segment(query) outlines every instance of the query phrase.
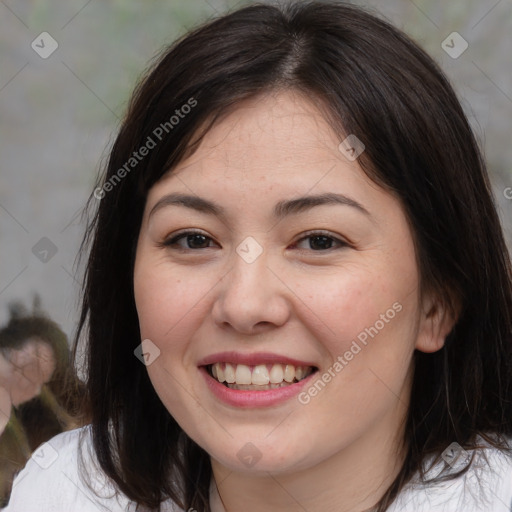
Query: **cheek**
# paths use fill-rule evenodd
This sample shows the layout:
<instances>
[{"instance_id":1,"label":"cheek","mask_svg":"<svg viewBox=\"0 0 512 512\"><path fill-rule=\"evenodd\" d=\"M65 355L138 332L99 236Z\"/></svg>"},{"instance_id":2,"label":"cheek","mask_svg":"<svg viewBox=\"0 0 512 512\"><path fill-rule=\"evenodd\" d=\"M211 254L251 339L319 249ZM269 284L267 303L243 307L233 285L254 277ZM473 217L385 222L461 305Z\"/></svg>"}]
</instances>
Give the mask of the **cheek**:
<instances>
[{"instance_id":1,"label":"cheek","mask_svg":"<svg viewBox=\"0 0 512 512\"><path fill-rule=\"evenodd\" d=\"M184 330L198 316L197 312L201 307L214 283L197 276L189 276L164 265L157 265L149 270L143 269L135 273L134 282L135 299L142 339L150 338L162 351L168 346L176 346L181 340L186 341L182 335Z\"/></svg>"},{"instance_id":2,"label":"cheek","mask_svg":"<svg viewBox=\"0 0 512 512\"><path fill-rule=\"evenodd\" d=\"M409 290L414 286L413 279L394 279L392 272L378 271L378 267L346 269L335 274L329 275L311 275L297 277L295 289L298 298L306 307L302 307L302 319L309 318L307 324L311 326L317 325L322 326L322 331L327 334L325 341L338 352L345 349L349 343L363 333L359 338L364 339L364 332L376 324L379 331L390 330L389 326L397 323L400 316L409 318L414 312L409 295ZM408 311L407 315L397 313L397 309Z\"/></svg>"},{"instance_id":3,"label":"cheek","mask_svg":"<svg viewBox=\"0 0 512 512\"><path fill-rule=\"evenodd\" d=\"M417 329L418 306L415 293L410 292L417 289L417 275L412 262L409 268L402 264L402 272L392 264L385 264L386 269L375 264L366 268L360 267L320 280L310 275L308 279L302 277L297 290L304 303L302 320L310 329L328 353L329 365L323 369L320 376L325 375L324 381L336 396L335 401L350 415L358 416L361 410L357 403L373 403L373 408L380 409L384 403L395 400L394 393L400 394L409 370ZM317 392L324 387L320 382L316 390L312 390L312 396L322 395L320 402L333 399L333 394ZM304 403L312 397L304 396Z\"/></svg>"},{"instance_id":4,"label":"cheek","mask_svg":"<svg viewBox=\"0 0 512 512\"><path fill-rule=\"evenodd\" d=\"M211 308L208 302L208 294L215 282L209 283L209 279L197 279L197 271L195 277L165 268L165 265L156 265L149 271L141 268L134 276L134 292L142 340L149 339L159 349L159 355L147 368L148 374L156 393L166 408L185 431L190 432L194 430L194 422L190 420L194 415L197 399L191 399L195 394L190 377L193 367L192 346L197 332Z\"/></svg>"},{"instance_id":5,"label":"cheek","mask_svg":"<svg viewBox=\"0 0 512 512\"><path fill-rule=\"evenodd\" d=\"M134 291L141 336L141 340L149 339L159 350L158 358L146 368L156 392L166 407L177 420L186 415L184 411L190 404L191 385L190 376L195 370L193 348L202 324L208 319L211 308L211 295L219 278L215 272L209 271L199 272L198 268L186 269L179 269L165 261L144 259L142 255L136 262L134 274Z\"/></svg>"},{"instance_id":6,"label":"cheek","mask_svg":"<svg viewBox=\"0 0 512 512\"><path fill-rule=\"evenodd\" d=\"M325 294L318 294L316 313L320 315L323 307L323 319L329 327L328 334L322 338L323 347L328 350L330 362L328 366L321 369L319 376L299 398L300 403L313 411L319 424L326 422L336 426L332 432L349 432L355 426L366 428L379 417L407 402L408 378L415 341L417 310L408 290L409 282L392 281L374 275L365 279L356 276L343 282L343 286L337 287L333 285L325 287ZM334 414L333 403L339 413Z\"/></svg>"}]
</instances>

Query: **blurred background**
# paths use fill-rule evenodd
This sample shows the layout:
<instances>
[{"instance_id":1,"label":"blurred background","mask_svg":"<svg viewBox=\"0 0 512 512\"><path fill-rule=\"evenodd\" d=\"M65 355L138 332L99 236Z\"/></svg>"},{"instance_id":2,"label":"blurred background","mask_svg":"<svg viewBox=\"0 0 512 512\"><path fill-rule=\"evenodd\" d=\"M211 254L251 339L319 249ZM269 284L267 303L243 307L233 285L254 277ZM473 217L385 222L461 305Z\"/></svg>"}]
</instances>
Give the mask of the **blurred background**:
<instances>
[{"instance_id":1,"label":"blurred background","mask_svg":"<svg viewBox=\"0 0 512 512\"><path fill-rule=\"evenodd\" d=\"M30 305L35 292L39 294L43 308L71 340L76 325L79 275L73 265L85 226L80 216L102 161L105 157L124 113L128 98L137 78L160 49L197 24L244 3L219 0L68 0L0 0L0 326L8 320L8 302L18 300ZM505 227L508 243L512 246L512 188L512 87L512 0L372 0L355 2L374 9L407 33L429 52L445 71L454 85L484 150L492 176L495 195Z\"/></svg>"}]
</instances>

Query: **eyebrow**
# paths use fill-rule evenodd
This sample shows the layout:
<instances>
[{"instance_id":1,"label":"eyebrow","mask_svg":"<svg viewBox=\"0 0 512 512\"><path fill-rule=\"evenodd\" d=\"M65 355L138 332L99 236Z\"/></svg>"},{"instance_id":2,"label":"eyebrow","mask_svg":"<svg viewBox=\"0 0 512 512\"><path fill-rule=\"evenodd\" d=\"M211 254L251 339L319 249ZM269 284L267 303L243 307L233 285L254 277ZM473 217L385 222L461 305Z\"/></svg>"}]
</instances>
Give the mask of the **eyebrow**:
<instances>
[{"instance_id":1,"label":"eyebrow","mask_svg":"<svg viewBox=\"0 0 512 512\"><path fill-rule=\"evenodd\" d=\"M275 205L273 214L278 220L288 216L301 213L318 206L339 204L351 207L371 218L370 212L358 202L351 198L342 194L330 193L322 193L324 194L305 196L294 199L280 201ZM175 205L181 206L224 219L225 217L225 209L214 203L198 196L176 193L172 193L163 197L157 202L149 213L149 217L162 208Z\"/></svg>"}]
</instances>

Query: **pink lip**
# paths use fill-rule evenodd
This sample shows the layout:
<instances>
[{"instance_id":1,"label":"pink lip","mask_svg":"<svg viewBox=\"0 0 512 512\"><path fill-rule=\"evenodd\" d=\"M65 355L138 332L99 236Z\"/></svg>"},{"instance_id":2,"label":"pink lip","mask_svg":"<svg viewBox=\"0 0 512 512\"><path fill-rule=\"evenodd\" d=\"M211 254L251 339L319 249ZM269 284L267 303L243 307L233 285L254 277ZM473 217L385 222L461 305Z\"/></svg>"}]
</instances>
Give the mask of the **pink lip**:
<instances>
[{"instance_id":1,"label":"pink lip","mask_svg":"<svg viewBox=\"0 0 512 512\"><path fill-rule=\"evenodd\" d=\"M209 375L204 365L198 368L205 379L207 385L214 395L220 400L232 406L243 408L250 408L267 407L280 404L292 398L301 392L301 391L317 373L316 371L300 381L281 388L271 389L263 391L235 390L225 386Z\"/></svg>"},{"instance_id":2,"label":"pink lip","mask_svg":"<svg viewBox=\"0 0 512 512\"><path fill-rule=\"evenodd\" d=\"M315 366L315 364L311 362L297 360L285 356L272 353L263 353L245 354L232 351L213 354L204 358L198 362L198 366L205 366L219 362L227 362L235 364L243 364L249 366L254 366L262 364L277 364L281 363L304 367Z\"/></svg>"}]
</instances>

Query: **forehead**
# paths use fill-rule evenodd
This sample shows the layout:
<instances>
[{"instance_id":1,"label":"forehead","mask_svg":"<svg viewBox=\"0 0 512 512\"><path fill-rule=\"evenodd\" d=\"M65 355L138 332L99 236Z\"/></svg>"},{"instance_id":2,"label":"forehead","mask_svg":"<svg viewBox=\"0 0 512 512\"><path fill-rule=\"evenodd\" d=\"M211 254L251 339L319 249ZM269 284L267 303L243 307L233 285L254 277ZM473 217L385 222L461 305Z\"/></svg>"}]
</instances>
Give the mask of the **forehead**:
<instances>
[{"instance_id":1,"label":"forehead","mask_svg":"<svg viewBox=\"0 0 512 512\"><path fill-rule=\"evenodd\" d=\"M170 188L202 195L212 191L214 187L222 188L224 197L232 194L247 198L256 186L270 197L288 196L313 191L317 193L326 192L342 185L345 190L359 189L362 194L365 187L376 188L363 171L356 161L350 161L340 152L339 145L346 135L337 132L328 122L320 109L311 101L296 91L282 91L256 97L242 103L208 131L196 152L164 176L149 193L149 204Z\"/></svg>"},{"instance_id":2,"label":"forehead","mask_svg":"<svg viewBox=\"0 0 512 512\"><path fill-rule=\"evenodd\" d=\"M50 345L42 339L36 336L34 336L27 339L23 346L19 349L13 349L11 352L11 360L15 360L21 362L32 362L33 360L46 361L50 360L54 358L54 351Z\"/></svg>"}]
</instances>

